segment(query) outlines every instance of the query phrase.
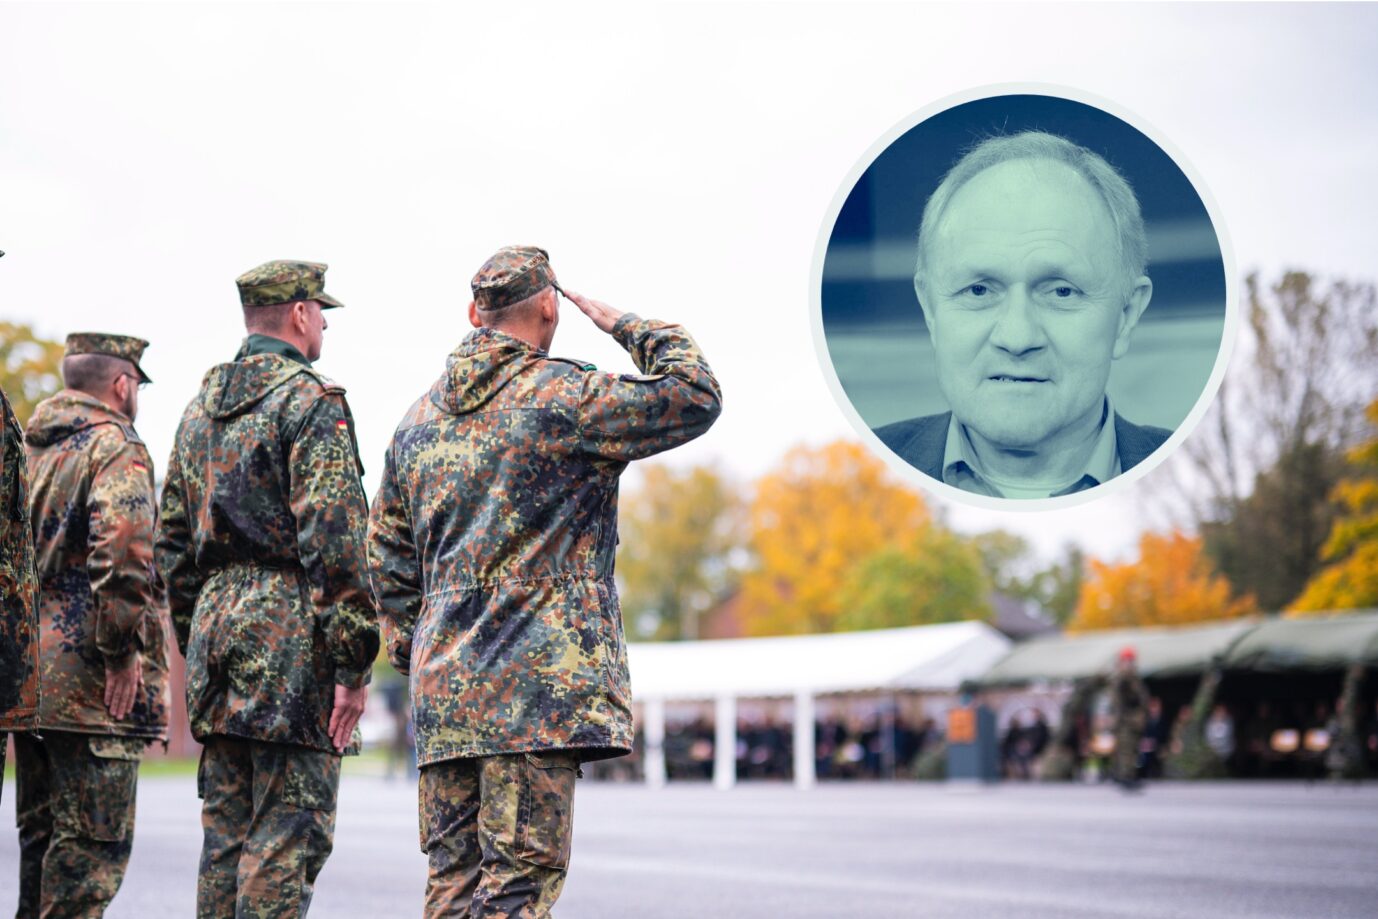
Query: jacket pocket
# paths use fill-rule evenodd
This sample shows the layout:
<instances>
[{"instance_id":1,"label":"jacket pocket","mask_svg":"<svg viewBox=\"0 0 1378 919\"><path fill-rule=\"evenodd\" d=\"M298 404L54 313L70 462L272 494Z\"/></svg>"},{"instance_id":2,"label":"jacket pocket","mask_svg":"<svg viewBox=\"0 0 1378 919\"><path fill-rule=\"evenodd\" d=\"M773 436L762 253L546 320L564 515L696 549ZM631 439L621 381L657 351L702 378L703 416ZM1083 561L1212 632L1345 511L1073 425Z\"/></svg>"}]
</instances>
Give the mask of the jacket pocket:
<instances>
[{"instance_id":1,"label":"jacket pocket","mask_svg":"<svg viewBox=\"0 0 1378 919\"><path fill-rule=\"evenodd\" d=\"M138 765L142 758L145 741L138 739L115 737L90 737L89 742L89 756L81 782L81 797L78 816L81 836L98 841L124 841L133 823Z\"/></svg>"},{"instance_id":2,"label":"jacket pocket","mask_svg":"<svg viewBox=\"0 0 1378 919\"><path fill-rule=\"evenodd\" d=\"M568 868L572 839L572 810L578 757L576 752L564 750L525 753L521 759L522 774L517 822L516 852L518 857L539 866L562 870Z\"/></svg>"}]
</instances>

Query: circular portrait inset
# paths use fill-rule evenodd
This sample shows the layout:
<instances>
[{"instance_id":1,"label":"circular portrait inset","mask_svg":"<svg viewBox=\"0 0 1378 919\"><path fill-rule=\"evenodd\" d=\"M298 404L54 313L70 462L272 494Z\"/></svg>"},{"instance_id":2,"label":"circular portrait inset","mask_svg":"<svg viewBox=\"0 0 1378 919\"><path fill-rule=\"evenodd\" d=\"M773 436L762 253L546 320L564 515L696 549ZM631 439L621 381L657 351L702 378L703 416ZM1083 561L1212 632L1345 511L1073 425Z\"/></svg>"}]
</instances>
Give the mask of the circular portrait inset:
<instances>
[{"instance_id":1,"label":"circular portrait inset","mask_svg":"<svg viewBox=\"0 0 1378 919\"><path fill-rule=\"evenodd\" d=\"M1233 267L1218 215L1190 166L1131 116L1062 88L1015 91L1005 87L972 92L919 113L873 147L841 189L825 223L814 268L814 324L820 352L836 396L869 445L915 482L969 504L1006 509L1039 509L1080 503L1141 477L1184 440L1218 389L1233 339Z\"/></svg>"}]
</instances>

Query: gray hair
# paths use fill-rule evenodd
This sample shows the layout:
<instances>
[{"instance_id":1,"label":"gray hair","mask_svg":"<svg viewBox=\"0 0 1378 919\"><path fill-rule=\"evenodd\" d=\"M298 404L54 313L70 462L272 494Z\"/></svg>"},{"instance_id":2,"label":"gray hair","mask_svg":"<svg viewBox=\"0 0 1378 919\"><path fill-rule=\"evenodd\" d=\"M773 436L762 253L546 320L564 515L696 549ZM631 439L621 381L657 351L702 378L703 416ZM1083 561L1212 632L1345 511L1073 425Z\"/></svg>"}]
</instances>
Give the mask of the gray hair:
<instances>
[{"instance_id":1,"label":"gray hair","mask_svg":"<svg viewBox=\"0 0 1378 919\"><path fill-rule=\"evenodd\" d=\"M1106 204L1115 227L1120 258L1127 284L1144 273L1147 263L1147 240L1138 201L1128 181L1100 155L1060 136L1040 131L1028 131L1017 134L987 138L968 150L946 174L925 205L918 234L915 282L920 286L925 269L925 243L932 235L956 192L979 173L1002 163L1017 160L1048 160L1068 165L1088 182Z\"/></svg>"}]
</instances>

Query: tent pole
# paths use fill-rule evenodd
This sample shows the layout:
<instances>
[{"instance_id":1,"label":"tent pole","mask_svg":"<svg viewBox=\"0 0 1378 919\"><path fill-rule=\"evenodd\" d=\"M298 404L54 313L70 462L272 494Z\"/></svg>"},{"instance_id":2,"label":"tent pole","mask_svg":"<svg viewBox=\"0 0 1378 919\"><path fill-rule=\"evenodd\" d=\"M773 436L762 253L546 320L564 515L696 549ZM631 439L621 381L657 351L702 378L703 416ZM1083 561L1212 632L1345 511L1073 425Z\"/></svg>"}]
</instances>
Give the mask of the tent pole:
<instances>
[{"instance_id":1,"label":"tent pole","mask_svg":"<svg viewBox=\"0 0 1378 919\"><path fill-rule=\"evenodd\" d=\"M816 785L815 736L815 701L812 692L806 689L797 690L794 697L793 758L794 787L803 790L812 788Z\"/></svg>"},{"instance_id":2,"label":"tent pole","mask_svg":"<svg viewBox=\"0 0 1378 919\"><path fill-rule=\"evenodd\" d=\"M713 781L714 787L720 790L727 790L734 786L736 779L736 749L737 743L736 720L736 699L730 695L722 695L717 697L715 704L714 776Z\"/></svg>"},{"instance_id":3,"label":"tent pole","mask_svg":"<svg viewBox=\"0 0 1378 919\"><path fill-rule=\"evenodd\" d=\"M665 703L663 698L652 698L645 701L643 708L645 724L644 761L645 781L648 787L659 789L667 784L667 770L664 746L665 732Z\"/></svg>"}]
</instances>

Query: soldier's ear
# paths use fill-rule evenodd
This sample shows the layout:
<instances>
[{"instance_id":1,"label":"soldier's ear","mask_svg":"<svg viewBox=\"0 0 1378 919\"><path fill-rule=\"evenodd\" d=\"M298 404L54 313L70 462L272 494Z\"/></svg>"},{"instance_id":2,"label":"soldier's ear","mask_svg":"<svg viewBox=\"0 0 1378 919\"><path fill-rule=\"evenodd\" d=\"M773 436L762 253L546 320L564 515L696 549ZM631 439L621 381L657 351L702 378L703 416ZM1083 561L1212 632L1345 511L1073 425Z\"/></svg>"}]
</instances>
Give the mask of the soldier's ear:
<instances>
[{"instance_id":1,"label":"soldier's ear","mask_svg":"<svg viewBox=\"0 0 1378 919\"><path fill-rule=\"evenodd\" d=\"M309 329L309 305L304 301L294 301L290 311L291 324L293 331L298 335L305 335Z\"/></svg>"},{"instance_id":2,"label":"soldier's ear","mask_svg":"<svg viewBox=\"0 0 1378 919\"><path fill-rule=\"evenodd\" d=\"M482 324L476 303L477 302L471 301L468 306L468 316L471 323L474 328L481 328Z\"/></svg>"},{"instance_id":3,"label":"soldier's ear","mask_svg":"<svg viewBox=\"0 0 1378 919\"><path fill-rule=\"evenodd\" d=\"M125 402L128 398L131 385L131 376L127 373L119 373L112 382L110 391L118 401Z\"/></svg>"}]
</instances>

